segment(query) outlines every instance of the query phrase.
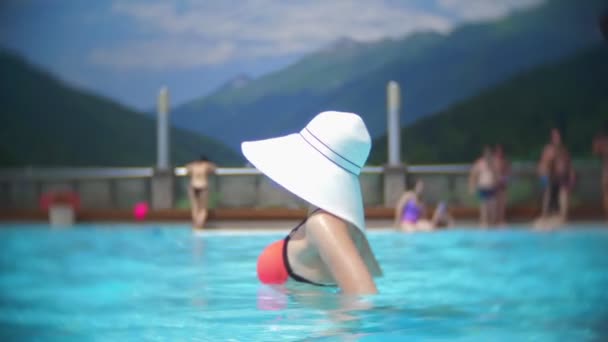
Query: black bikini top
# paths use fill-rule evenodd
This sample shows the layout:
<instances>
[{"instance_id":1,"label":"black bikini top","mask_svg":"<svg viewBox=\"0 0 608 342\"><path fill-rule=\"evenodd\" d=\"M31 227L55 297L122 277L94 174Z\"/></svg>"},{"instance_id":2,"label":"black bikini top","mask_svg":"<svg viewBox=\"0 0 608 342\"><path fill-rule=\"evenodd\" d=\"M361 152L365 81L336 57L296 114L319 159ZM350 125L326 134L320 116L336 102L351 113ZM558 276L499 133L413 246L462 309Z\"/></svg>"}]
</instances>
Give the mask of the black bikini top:
<instances>
[{"instance_id":1,"label":"black bikini top","mask_svg":"<svg viewBox=\"0 0 608 342\"><path fill-rule=\"evenodd\" d=\"M324 287L332 286L336 285L323 284L317 283L309 280L294 273L289 263L287 249L288 243L292 237L297 231L300 227L304 225L310 216L321 209L316 209L304 219L295 227L291 230L289 234L285 237L282 252L284 265L287 272L290 277L296 281L306 283L317 286L326 286Z\"/></svg>"}]
</instances>

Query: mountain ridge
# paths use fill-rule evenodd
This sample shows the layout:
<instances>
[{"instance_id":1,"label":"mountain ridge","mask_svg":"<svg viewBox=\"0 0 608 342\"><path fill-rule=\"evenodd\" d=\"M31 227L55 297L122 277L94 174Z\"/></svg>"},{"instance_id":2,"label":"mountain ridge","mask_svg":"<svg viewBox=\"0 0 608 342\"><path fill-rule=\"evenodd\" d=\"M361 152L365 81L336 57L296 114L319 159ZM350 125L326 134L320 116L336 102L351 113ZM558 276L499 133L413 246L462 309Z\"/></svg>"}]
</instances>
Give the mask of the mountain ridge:
<instances>
[{"instance_id":1,"label":"mountain ridge","mask_svg":"<svg viewBox=\"0 0 608 342\"><path fill-rule=\"evenodd\" d=\"M503 144L509 157L518 160L537 161L542 148L548 140L550 128L561 128L564 142L576 159L591 159L591 140L608 119L608 84L602 80L608 79L608 45L599 44L562 61L523 72L500 84L485 91L474 97L460 102L440 113L422 119L402 129L402 159L407 163L453 163L470 162L480 154L483 145ZM368 163L377 165L384 164L387 157L387 146L386 135L374 140Z\"/></svg>"},{"instance_id":2,"label":"mountain ridge","mask_svg":"<svg viewBox=\"0 0 608 342\"><path fill-rule=\"evenodd\" d=\"M357 112L365 119L373 137L385 132L385 88L388 81L396 79L402 86L405 109L401 120L407 125L421 117L441 111L458 101L474 95L485 88L495 85L517 73L570 55L601 40L595 17L604 3L598 0L576 3L563 0L554 0L531 10L517 12L499 21L465 24L447 35L425 32L417 33L400 40L388 39L356 48L361 52L329 57L322 52L307 56L287 68L256 79L243 88L227 92L218 92L176 108L174 112L177 125L210 135L237 149L241 140L260 139L297 130L319 111L330 109Z\"/></svg>"},{"instance_id":3,"label":"mountain ridge","mask_svg":"<svg viewBox=\"0 0 608 342\"><path fill-rule=\"evenodd\" d=\"M133 166L154 165L156 157L156 123L152 118L85 90L75 88L10 51L0 51L0 72L3 76L0 80L0 101L3 105L0 111L5 119L0 128L0 166ZM201 154L207 154L221 164L238 165L242 163L241 157L217 141L199 136L195 133L171 127L171 151L172 161L178 164L197 158Z\"/></svg>"}]
</instances>

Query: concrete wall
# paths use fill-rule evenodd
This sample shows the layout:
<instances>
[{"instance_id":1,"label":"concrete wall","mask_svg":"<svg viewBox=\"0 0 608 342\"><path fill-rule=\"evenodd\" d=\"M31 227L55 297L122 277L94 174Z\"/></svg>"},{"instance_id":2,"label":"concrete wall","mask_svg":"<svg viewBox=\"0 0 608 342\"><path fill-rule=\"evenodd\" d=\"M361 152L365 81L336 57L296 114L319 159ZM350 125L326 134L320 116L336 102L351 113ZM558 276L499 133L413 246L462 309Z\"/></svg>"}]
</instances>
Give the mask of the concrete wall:
<instances>
[{"instance_id":1,"label":"concrete wall","mask_svg":"<svg viewBox=\"0 0 608 342\"><path fill-rule=\"evenodd\" d=\"M114 199L112 189L113 182L105 180L91 180L79 183L78 188L81 198L81 207L89 209L97 209L112 208Z\"/></svg>"},{"instance_id":2,"label":"concrete wall","mask_svg":"<svg viewBox=\"0 0 608 342\"><path fill-rule=\"evenodd\" d=\"M40 194L47 191L60 190L71 190L79 193L82 207L86 209L130 209L136 202L152 200L152 177L109 178L55 179L10 179L6 178L0 179L0 207L6 209L37 209ZM275 207L298 208L305 207L305 203L267 178L259 174L226 174L211 177L209 186L211 208L230 208L249 207L270 208ZM408 187L412 186L418 178L425 182L424 200L431 205L443 200L457 206L475 206L477 202L476 195L468 192L468 175L464 172L421 172L408 174L406 178ZM598 167L577 169L577 183L572 196L572 206L587 205L599 205L601 201L600 170ZM539 205L541 189L537 177L531 172L522 172L515 175L510 181L508 191L510 205ZM361 185L365 206L370 207L380 207L385 206L384 192L385 178L383 173L374 172L361 174ZM172 208L188 208L188 179L184 177L174 177Z\"/></svg>"},{"instance_id":3,"label":"concrete wall","mask_svg":"<svg viewBox=\"0 0 608 342\"><path fill-rule=\"evenodd\" d=\"M29 209L38 207L39 183L32 181L14 181L16 182L5 183L5 187L2 189L6 191L6 197L8 197L7 206L9 208L22 208Z\"/></svg>"},{"instance_id":4,"label":"concrete wall","mask_svg":"<svg viewBox=\"0 0 608 342\"><path fill-rule=\"evenodd\" d=\"M121 209L132 208L137 203L142 201L151 202L150 185L150 179L140 178L134 178L130 179L121 179L113 180L110 185L111 187L110 191L113 195L113 199L112 208L123 208Z\"/></svg>"}]
</instances>

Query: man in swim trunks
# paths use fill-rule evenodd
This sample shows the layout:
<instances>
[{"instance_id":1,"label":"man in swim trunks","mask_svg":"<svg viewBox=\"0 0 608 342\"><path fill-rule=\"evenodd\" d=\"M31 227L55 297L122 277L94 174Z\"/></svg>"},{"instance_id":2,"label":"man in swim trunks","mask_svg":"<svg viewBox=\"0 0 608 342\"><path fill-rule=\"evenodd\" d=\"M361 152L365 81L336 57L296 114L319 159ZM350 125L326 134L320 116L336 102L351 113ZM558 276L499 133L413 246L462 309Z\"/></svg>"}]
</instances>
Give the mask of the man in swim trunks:
<instances>
[{"instance_id":1,"label":"man in swim trunks","mask_svg":"<svg viewBox=\"0 0 608 342\"><path fill-rule=\"evenodd\" d=\"M546 146L539 166L539 170L542 176L546 178L545 192L543 195L543 203L541 216L534 224L537 229L552 229L557 228L565 223L568 219L569 202L570 194L575 182L575 173L573 169L569 152L562 143L560 133L555 128L552 132L552 143Z\"/></svg>"},{"instance_id":2,"label":"man in swim trunks","mask_svg":"<svg viewBox=\"0 0 608 342\"><path fill-rule=\"evenodd\" d=\"M282 285L293 281L320 286L337 286L345 294L371 294L379 292L373 278L383 274L366 237L364 211L359 175L368 157L371 146L371 139L364 123L357 114L329 111L318 114L300 132L270 139L242 143L241 149L245 157L259 170L285 189L307 202L310 207L308 216L284 238L269 245L258 258L257 273L261 282L270 285Z\"/></svg>"},{"instance_id":3,"label":"man in swim trunks","mask_svg":"<svg viewBox=\"0 0 608 342\"><path fill-rule=\"evenodd\" d=\"M556 128L552 128L551 133L550 142L544 146L538 165L537 172L540 180L541 186L543 192L542 201L541 217L547 216L549 213L550 189L549 170L551 164L556 157L558 153L563 146L562 145L561 132Z\"/></svg>"},{"instance_id":4,"label":"man in swim trunks","mask_svg":"<svg viewBox=\"0 0 608 342\"><path fill-rule=\"evenodd\" d=\"M534 227L537 229L549 230L558 228L567 222L568 217L569 201L570 192L574 183L574 171L571 164L569 155L566 150L563 148L558 150L553 160L549 163L548 172L549 183L547 191L548 195L546 204L547 208L545 215L536 220Z\"/></svg>"},{"instance_id":5,"label":"man in swim trunks","mask_svg":"<svg viewBox=\"0 0 608 342\"><path fill-rule=\"evenodd\" d=\"M564 147L558 150L554 159L549 166L549 178L551 191L557 191L558 205L558 213L564 221L567 221L568 215L570 193L574 185L575 179L575 173L572 164L570 155L566 148Z\"/></svg>"},{"instance_id":6,"label":"man in swim trunks","mask_svg":"<svg viewBox=\"0 0 608 342\"><path fill-rule=\"evenodd\" d=\"M489 146L485 146L481 157L475 161L471 169L469 177L469 189L470 193L474 193L476 189L480 202L480 207L479 211L480 215L480 225L483 227L487 227L496 223L496 204L495 193L497 181L497 176L494 156L490 147Z\"/></svg>"},{"instance_id":7,"label":"man in swim trunks","mask_svg":"<svg viewBox=\"0 0 608 342\"><path fill-rule=\"evenodd\" d=\"M186 165L187 174L190 176L190 184L188 189L188 193L191 207L191 212L194 229L202 229L206 222L208 214L208 201L209 195L208 182L209 176L213 174L216 169L216 165L210 161L206 156L202 156L197 160Z\"/></svg>"},{"instance_id":8,"label":"man in swim trunks","mask_svg":"<svg viewBox=\"0 0 608 342\"><path fill-rule=\"evenodd\" d=\"M603 126L603 131L594 139L593 146L593 153L597 155L601 158L602 162L601 180L603 197L603 202L606 218L608 221L608 121L606 121Z\"/></svg>"}]
</instances>

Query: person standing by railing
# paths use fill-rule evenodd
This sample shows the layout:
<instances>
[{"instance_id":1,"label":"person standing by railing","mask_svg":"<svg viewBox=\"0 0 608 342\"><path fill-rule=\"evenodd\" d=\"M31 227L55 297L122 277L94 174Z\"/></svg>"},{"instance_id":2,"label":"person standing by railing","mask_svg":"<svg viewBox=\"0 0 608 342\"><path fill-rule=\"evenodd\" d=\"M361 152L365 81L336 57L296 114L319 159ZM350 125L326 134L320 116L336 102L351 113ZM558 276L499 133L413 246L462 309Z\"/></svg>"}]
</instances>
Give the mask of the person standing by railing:
<instances>
[{"instance_id":1,"label":"person standing by railing","mask_svg":"<svg viewBox=\"0 0 608 342\"><path fill-rule=\"evenodd\" d=\"M483 152L481 157L475 161L469 175L469 192L473 193L477 191L480 203L480 207L479 211L480 217L480 224L483 228L496 223L496 196L497 176L495 158L491 148L488 146L484 146Z\"/></svg>"},{"instance_id":2,"label":"person standing by railing","mask_svg":"<svg viewBox=\"0 0 608 342\"><path fill-rule=\"evenodd\" d=\"M193 225L193 229L203 229L208 217L209 183L208 182L209 176L214 173L216 169L216 165L205 156L201 156L198 160L190 163L185 166L187 173L190 177L190 185L188 189L188 193L190 202Z\"/></svg>"},{"instance_id":3,"label":"person standing by railing","mask_svg":"<svg viewBox=\"0 0 608 342\"><path fill-rule=\"evenodd\" d=\"M541 218L536 221L535 227L543 229L548 229L555 228L565 223L568 219L569 204L570 194L575 182L575 173L572 164L570 155L567 149L562 143L560 130L556 129L552 129L550 143L546 145L541 156L538 168L539 174L544 185L544 189Z\"/></svg>"},{"instance_id":4,"label":"person standing by railing","mask_svg":"<svg viewBox=\"0 0 608 342\"><path fill-rule=\"evenodd\" d=\"M540 180L542 192L543 190L541 209L541 217L546 217L549 213L550 191L550 187L549 172L550 166L555 159L559 150L562 148L562 144L561 133L556 127L551 130L550 142L544 146L538 165L537 171Z\"/></svg>"},{"instance_id":5,"label":"person standing by railing","mask_svg":"<svg viewBox=\"0 0 608 342\"><path fill-rule=\"evenodd\" d=\"M606 121L603 126L602 131L595 138L593 144L593 153L597 155L601 158L602 162L601 181L602 187L603 205L607 221L608 219L608 121Z\"/></svg>"}]
</instances>

